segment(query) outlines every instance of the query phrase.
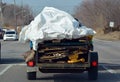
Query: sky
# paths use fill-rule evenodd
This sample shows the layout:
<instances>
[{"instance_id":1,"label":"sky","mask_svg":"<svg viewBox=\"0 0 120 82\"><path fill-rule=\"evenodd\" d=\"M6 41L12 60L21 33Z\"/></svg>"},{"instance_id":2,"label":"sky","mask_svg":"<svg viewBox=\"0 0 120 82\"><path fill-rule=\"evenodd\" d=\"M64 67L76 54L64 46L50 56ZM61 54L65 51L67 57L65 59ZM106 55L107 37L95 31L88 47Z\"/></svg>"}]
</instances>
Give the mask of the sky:
<instances>
[{"instance_id":1,"label":"sky","mask_svg":"<svg viewBox=\"0 0 120 82\"><path fill-rule=\"evenodd\" d=\"M36 15L40 13L44 7L48 6L49 7L54 7L67 12L71 14L74 14L75 5L76 6L80 4L82 0L15 0L16 4L19 5L28 5L33 12L35 16ZM2 0L2 2L10 4L14 4L14 0Z\"/></svg>"}]
</instances>

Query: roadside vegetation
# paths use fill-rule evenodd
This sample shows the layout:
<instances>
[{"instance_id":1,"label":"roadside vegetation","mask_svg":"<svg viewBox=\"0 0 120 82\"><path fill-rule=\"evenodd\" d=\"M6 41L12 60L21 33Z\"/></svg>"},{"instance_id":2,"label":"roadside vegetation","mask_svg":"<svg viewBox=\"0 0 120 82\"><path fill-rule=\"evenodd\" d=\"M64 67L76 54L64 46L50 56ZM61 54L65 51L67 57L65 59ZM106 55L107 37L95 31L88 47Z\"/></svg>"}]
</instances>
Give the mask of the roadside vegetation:
<instances>
[{"instance_id":1,"label":"roadside vegetation","mask_svg":"<svg viewBox=\"0 0 120 82\"><path fill-rule=\"evenodd\" d=\"M26 6L20 6L12 4L2 3L0 3L0 4L2 11L2 17L0 17L0 22L2 23L1 27L2 26L5 28L9 28L7 29L11 28L15 28L15 26L22 26L30 23L31 21L32 19L33 21L33 15L32 10L28 7L30 6L24 5Z\"/></svg>"},{"instance_id":2,"label":"roadside vegetation","mask_svg":"<svg viewBox=\"0 0 120 82\"><path fill-rule=\"evenodd\" d=\"M75 7L75 12L74 17L79 19L79 22L80 20L83 24L96 30L97 33L95 37L100 39L111 40L120 40L120 0L83 0L83 2L79 5ZM110 22L114 22L114 23L113 27L110 27Z\"/></svg>"},{"instance_id":3,"label":"roadside vegetation","mask_svg":"<svg viewBox=\"0 0 120 82\"><path fill-rule=\"evenodd\" d=\"M81 22L88 27L93 28L97 33L95 37L100 39L111 40L120 40L120 0L83 0L79 5L75 7L73 16L79 20ZM29 6L25 5L23 6L13 5L15 4L0 3L0 5L2 9L2 18L0 17L1 26L8 28L15 28L17 26L23 26L29 24L33 18L33 13ZM114 26L112 27L110 27L110 22L113 22L114 24Z\"/></svg>"}]
</instances>

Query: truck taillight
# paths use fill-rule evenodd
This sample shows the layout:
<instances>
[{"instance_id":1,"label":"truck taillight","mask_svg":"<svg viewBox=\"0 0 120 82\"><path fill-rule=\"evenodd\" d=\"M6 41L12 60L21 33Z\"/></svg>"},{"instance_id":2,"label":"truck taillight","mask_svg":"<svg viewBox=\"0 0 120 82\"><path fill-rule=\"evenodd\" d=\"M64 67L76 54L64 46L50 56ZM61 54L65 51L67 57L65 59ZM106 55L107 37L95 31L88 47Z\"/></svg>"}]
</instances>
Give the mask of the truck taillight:
<instances>
[{"instance_id":1,"label":"truck taillight","mask_svg":"<svg viewBox=\"0 0 120 82\"><path fill-rule=\"evenodd\" d=\"M35 62L33 61L29 61L28 60L27 65L31 67L35 66Z\"/></svg>"},{"instance_id":2,"label":"truck taillight","mask_svg":"<svg viewBox=\"0 0 120 82\"><path fill-rule=\"evenodd\" d=\"M97 62L95 61L93 61L92 64L92 66L95 66L93 67L97 66Z\"/></svg>"}]
</instances>

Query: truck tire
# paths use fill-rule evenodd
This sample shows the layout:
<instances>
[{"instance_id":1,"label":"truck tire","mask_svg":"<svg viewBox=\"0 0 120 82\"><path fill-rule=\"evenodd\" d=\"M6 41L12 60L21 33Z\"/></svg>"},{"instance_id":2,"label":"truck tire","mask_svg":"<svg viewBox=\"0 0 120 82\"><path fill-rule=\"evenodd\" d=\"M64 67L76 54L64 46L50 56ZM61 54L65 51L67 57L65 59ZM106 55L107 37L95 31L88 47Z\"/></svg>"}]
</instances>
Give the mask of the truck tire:
<instances>
[{"instance_id":1,"label":"truck tire","mask_svg":"<svg viewBox=\"0 0 120 82\"><path fill-rule=\"evenodd\" d=\"M28 80L35 80L36 78L36 72L27 72L27 76Z\"/></svg>"},{"instance_id":2,"label":"truck tire","mask_svg":"<svg viewBox=\"0 0 120 82\"><path fill-rule=\"evenodd\" d=\"M96 52L90 52L90 68L88 70L88 79L91 80L97 80L98 76L98 53ZM91 64L95 61L94 65L95 63L95 66Z\"/></svg>"}]
</instances>

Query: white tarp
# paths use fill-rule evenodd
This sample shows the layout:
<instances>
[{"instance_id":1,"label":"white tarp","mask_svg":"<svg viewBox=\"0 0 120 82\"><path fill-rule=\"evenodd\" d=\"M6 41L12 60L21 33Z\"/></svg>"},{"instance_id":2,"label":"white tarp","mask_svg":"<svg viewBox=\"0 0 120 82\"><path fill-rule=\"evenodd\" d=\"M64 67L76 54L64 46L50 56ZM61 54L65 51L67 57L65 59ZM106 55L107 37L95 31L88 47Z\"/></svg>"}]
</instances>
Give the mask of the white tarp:
<instances>
[{"instance_id":1,"label":"white tarp","mask_svg":"<svg viewBox=\"0 0 120 82\"><path fill-rule=\"evenodd\" d=\"M35 19L28 25L24 27L20 33L19 40L20 41L24 42L29 40L33 41L33 46L34 50L36 50L36 46L38 42L41 42L45 40L58 39L64 39L64 38L68 39L77 38L89 35L93 35L95 34L94 30L91 29L84 26L79 27L79 22L74 19L71 15L65 12L52 7L45 7L39 15L35 17Z\"/></svg>"}]
</instances>

